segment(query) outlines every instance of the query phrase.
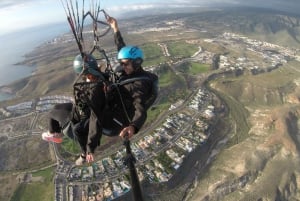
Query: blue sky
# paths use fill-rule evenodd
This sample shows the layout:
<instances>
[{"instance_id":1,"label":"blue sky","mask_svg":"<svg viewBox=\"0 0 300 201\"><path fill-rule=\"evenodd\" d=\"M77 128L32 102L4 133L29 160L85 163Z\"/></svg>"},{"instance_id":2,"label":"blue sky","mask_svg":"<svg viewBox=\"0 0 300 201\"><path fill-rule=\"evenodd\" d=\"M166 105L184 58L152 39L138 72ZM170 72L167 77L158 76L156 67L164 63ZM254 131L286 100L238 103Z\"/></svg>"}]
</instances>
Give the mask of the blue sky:
<instances>
[{"instance_id":1,"label":"blue sky","mask_svg":"<svg viewBox=\"0 0 300 201\"><path fill-rule=\"evenodd\" d=\"M44 24L66 21L66 17L60 0L0 0L0 36L4 34L16 31L21 29ZM181 7L185 6L196 7L202 7L223 5L242 6L251 6L273 8L280 10L288 10L298 14L300 7L300 0L253 0L249 1L243 0L169 0L164 3L162 1L152 0L101 0L101 8L105 9L111 16L118 17L123 12L140 12L146 9L152 8L153 9L161 7L167 8L170 7ZM91 0L85 0L87 5ZM82 2L82 0L77 1Z\"/></svg>"}]
</instances>

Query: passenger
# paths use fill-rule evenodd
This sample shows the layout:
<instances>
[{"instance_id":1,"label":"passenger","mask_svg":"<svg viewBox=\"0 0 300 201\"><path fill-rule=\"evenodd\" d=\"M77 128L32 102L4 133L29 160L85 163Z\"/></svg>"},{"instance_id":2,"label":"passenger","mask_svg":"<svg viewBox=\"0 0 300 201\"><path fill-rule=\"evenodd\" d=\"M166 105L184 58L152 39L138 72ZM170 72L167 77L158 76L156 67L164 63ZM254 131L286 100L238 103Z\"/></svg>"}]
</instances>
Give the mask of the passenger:
<instances>
[{"instance_id":1,"label":"passenger","mask_svg":"<svg viewBox=\"0 0 300 201\"><path fill-rule=\"evenodd\" d=\"M81 55L77 56L74 61L73 66L76 73L81 75L83 79L83 82L74 83L74 95L75 103L69 103L57 104L49 113L49 131L42 134L42 138L47 141L51 141L57 143L61 143L63 135L62 133L62 129L71 122L74 134L79 143L83 155L75 163L80 166L83 162L82 158L91 163L94 159L93 154L97 146L99 146L102 132L102 128L101 124L102 114L105 104L105 94L103 90L103 74L99 71L96 59L91 55L85 54L83 60Z\"/></svg>"}]
</instances>

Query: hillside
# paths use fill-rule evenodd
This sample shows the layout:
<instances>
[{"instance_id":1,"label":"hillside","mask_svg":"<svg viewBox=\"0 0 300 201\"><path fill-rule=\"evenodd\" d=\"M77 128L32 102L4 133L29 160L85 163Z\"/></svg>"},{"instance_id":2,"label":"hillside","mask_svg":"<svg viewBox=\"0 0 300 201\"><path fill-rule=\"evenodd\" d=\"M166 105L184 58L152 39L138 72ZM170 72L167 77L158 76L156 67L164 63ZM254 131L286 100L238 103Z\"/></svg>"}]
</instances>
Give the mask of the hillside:
<instances>
[{"instance_id":1,"label":"hillside","mask_svg":"<svg viewBox=\"0 0 300 201\"><path fill-rule=\"evenodd\" d=\"M195 180L194 189L190 193L187 200L195 201L202 200L226 200L230 201L241 200L298 200L300 196L300 191L297 186L299 186L300 178L299 156L300 146L299 134L300 90L299 81L300 69L293 69L288 64L282 69L267 75L262 75L253 77L233 78L222 79L211 83L211 85L225 101L232 99L239 102L249 113L247 120L251 126L245 137L238 132L240 125L238 124L239 120L233 117L229 117L233 123L234 128L224 140L228 141L223 150L218 153L214 158L212 163L207 170L209 173L200 174L203 175ZM231 101L228 101L229 108L237 106L232 105ZM216 146L216 150L221 149Z\"/></svg>"},{"instance_id":2,"label":"hillside","mask_svg":"<svg viewBox=\"0 0 300 201\"><path fill-rule=\"evenodd\" d=\"M206 30L212 34L214 29L217 34L223 31L233 32L238 33L249 36L256 39L284 46L287 46L296 48L300 48L300 23L299 16L290 16L285 13L279 13L274 11L246 8L237 8L235 9L229 9L205 12L201 12L192 16L185 17L189 23L188 22L188 27L196 28L202 30Z\"/></svg>"},{"instance_id":3,"label":"hillside","mask_svg":"<svg viewBox=\"0 0 300 201\"><path fill-rule=\"evenodd\" d=\"M299 200L300 194L300 173L299 160L300 142L299 138L300 92L300 63L293 60L288 62L276 70L256 75L245 74L240 76L222 76L208 82L206 87L218 96L224 103L229 111L225 117L221 116L215 129L216 135L211 138L205 148L199 150L191 156L200 158L201 162L187 164L188 173L182 174L181 170L171 182L149 188L160 190L148 196L146 200L183 200L188 201L211 200L239 201L276 200ZM235 49L226 45L219 46L215 43L207 44L203 39L214 38L225 32L233 32L268 42L293 48L300 48L300 18L270 11L246 9L219 10L196 12L143 17L119 22L124 38L128 44L136 44L146 48L146 57L145 66L155 65L171 69L166 76L160 76L161 88L159 101L177 101L178 97L183 98L203 82L196 76L188 76L184 70L180 71L181 66L168 66L168 61L172 59L177 61L198 50L198 46L187 43L196 39L204 49L217 54L229 55L234 58L240 57L243 52L237 45ZM73 57L78 53L74 41L70 43L51 43L43 44L34 51L28 54L23 64L38 66L33 76L19 80L6 86L18 95L16 99L3 102L1 106L13 104L47 95L60 94L71 94L72 84L76 78L72 68ZM5 187L0 192L0 199L6 200L11 197L18 184L17 175L7 176L8 172L21 173L47 165L51 166L54 161L50 146L35 136L29 138L0 144L1 155L0 164L0 182ZM175 46L176 51L177 55L170 57L164 56L159 43ZM114 54L113 37L111 33L103 39L103 45L109 54ZM153 28L169 28L169 20L177 26L161 31L153 31ZM218 74L219 70L210 70L203 72L203 78L208 74ZM30 126L26 120L19 129L29 130ZM244 56L252 56L253 61L259 56L248 52ZM181 51L176 49L179 46L189 47ZM6 122L2 122L1 129L6 130ZM39 121L45 120L43 115ZM20 157L20 162L14 159ZM61 41L66 41L67 37Z\"/></svg>"},{"instance_id":4,"label":"hillside","mask_svg":"<svg viewBox=\"0 0 300 201\"><path fill-rule=\"evenodd\" d=\"M142 45L148 42L171 41L181 40L185 38L211 38L227 31L241 34L256 39L284 46L296 48L300 48L300 18L293 16L288 16L283 13L277 13L273 11L254 9L242 9L229 9L213 11L199 11L195 13L187 13L171 14L155 16L149 16L141 18L128 19L124 21L120 20L121 30L125 39L128 44L133 44ZM75 41L66 43L62 42L53 44L49 43L42 45L32 52L26 55L26 60L22 63L24 64L37 66L37 70L33 76L15 82L7 86L22 99L41 96L42 95L60 93L64 91L69 91L74 80L75 76L71 69L72 60L78 52ZM178 36L172 34L177 33L176 28L174 30L170 29L169 34L155 34L155 32L140 32L141 30L156 27L165 27L168 20L171 21L184 21L183 26L177 27L180 31L193 30L191 33L187 32ZM107 52L115 51L111 32L102 39L101 43ZM150 54L145 57L151 58ZM38 83L39 87L35 87Z\"/></svg>"}]
</instances>

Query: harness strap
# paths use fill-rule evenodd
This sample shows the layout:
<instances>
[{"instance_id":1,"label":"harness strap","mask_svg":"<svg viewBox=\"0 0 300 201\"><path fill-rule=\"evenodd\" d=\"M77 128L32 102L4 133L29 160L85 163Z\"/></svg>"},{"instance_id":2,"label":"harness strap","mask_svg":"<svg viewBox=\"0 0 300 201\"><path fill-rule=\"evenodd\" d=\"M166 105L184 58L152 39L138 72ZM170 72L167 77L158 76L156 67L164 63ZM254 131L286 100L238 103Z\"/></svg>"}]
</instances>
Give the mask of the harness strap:
<instances>
[{"instance_id":1,"label":"harness strap","mask_svg":"<svg viewBox=\"0 0 300 201\"><path fill-rule=\"evenodd\" d=\"M142 80L152 80L148 77L143 76L141 77L131 78L120 82L118 83L114 83L113 86L114 84L118 86L122 86L122 85L137 81Z\"/></svg>"},{"instance_id":2,"label":"harness strap","mask_svg":"<svg viewBox=\"0 0 300 201\"><path fill-rule=\"evenodd\" d=\"M114 83L111 85L116 86L117 91L120 98L123 109L125 113L126 117L129 123L130 122L131 124L131 119L130 119L124 103L122 96L120 92L119 87L120 86L133 82L141 80L151 80L151 78L144 76L140 77L132 78L119 82L120 83Z\"/></svg>"}]
</instances>

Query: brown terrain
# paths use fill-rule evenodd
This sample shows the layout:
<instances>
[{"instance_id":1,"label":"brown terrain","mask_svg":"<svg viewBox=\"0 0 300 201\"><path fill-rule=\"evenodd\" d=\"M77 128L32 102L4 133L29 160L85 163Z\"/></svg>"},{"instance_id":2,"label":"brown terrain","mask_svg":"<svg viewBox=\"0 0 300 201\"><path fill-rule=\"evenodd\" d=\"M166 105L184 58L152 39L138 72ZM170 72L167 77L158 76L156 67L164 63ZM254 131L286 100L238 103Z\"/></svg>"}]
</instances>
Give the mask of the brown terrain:
<instances>
[{"instance_id":1,"label":"brown terrain","mask_svg":"<svg viewBox=\"0 0 300 201\"><path fill-rule=\"evenodd\" d=\"M300 144L299 132L300 100L299 68L292 77L290 68L285 69L270 73L268 76L259 76L255 78L251 78L239 95L235 95L231 93L232 89L227 88L219 82L215 85L215 89L227 92L226 96L230 96L242 103L249 113L247 120L250 126L248 134L244 139L235 143L228 143L222 151L218 153L208 170L209 172L194 181L194 188L187 197L186 200L198 201L199 200L252 200L299 200L300 194L299 186L300 184L299 148ZM274 79L279 76L289 78L284 81L280 81L275 84L271 80L268 84L263 80L267 77ZM225 140L229 141L239 134L235 128L240 126L233 122L234 128ZM235 81L230 87L239 87L243 83L239 81ZM287 84L292 87L283 93L281 90ZM245 93L252 95L247 98L252 98L253 102L249 102L245 97ZM264 91L258 94L257 91Z\"/></svg>"},{"instance_id":2,"label":"brown terrain","mask_svg":"<svg viewBox=\"0 0 300 201\"><path fill-rule=\"evenodd\" d=\"M300 111L300 76L299 61L292 64L288 63L271 72L258 75L245 75L237 77L225 77L210 81L208 86L226 105L228 109L228 114L220 119L209 142L190 156L171 181L165 185L151 186L153 191L146 186L147 192L153 193L148 195L146 200L173 200L198 201L202 200L249 201L265 201L269 200L288 201L298 201L300 197L300 165L299 161L300 141L299 121ZM7 141L6 137L1 137L0 148L0 181L1 185L0 194L0 200L9 200L21 181L31 182L36 180L40 182L42 178L32 178L27 168L33 166L35 170L56 163L49 144L40 140L39 136ZM15 100L3 102L3 105L9 105L27 98L25 94L30 94L32 99L42 95L55 94L65 91L70 91L71 84L76 76L69 76L72 71L68 66L72 58L66 57L77 48L73 46L63 50L58 48L51 51L45 48L39 49L39 56L31 57L29 61L40 66L31 78L26 78L9 85L9 90L20 96ZM22 125L18 129L29 130L29 117L27 120L21 119L18 125ZM1 122L0 129L12 129L6 127L7 122ZM41 115L38 119L42 121L45 117ZM40 124L44 129L44 124Z\"/></svg>"}]
</instances>

